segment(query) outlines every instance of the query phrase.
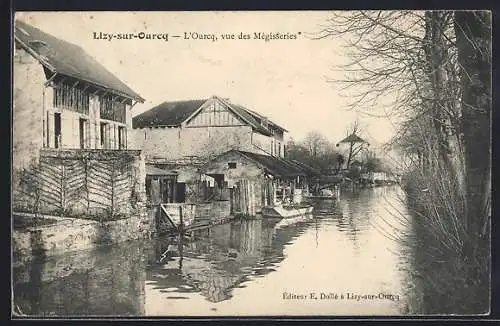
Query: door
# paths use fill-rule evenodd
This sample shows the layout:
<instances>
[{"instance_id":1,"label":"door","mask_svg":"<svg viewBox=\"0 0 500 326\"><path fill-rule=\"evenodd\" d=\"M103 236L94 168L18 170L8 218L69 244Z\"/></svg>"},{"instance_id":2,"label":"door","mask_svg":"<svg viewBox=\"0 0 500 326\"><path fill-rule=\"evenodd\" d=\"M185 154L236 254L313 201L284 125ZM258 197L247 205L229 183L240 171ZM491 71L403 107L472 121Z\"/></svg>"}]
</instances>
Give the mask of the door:
<instances>
[{"instance_id":1,"label":"door","mask_svg":"<svg viewBox=\"0 0 500 326\"><path fill-rule=\"evenodd\" d=\"M177 197L176 200L177 203L183 203L185 202L186 192L186 184L184 183L177 183L176 186L177 187L176 192Z\"/></svg>"},{"instance_id":2,"label":"door","mask_svg":"<svg viewBox=\"0 0 500 326\"><path fill-rule=\"evenodd\" d=\"M127 144L126 143L127 138L126 137L126 128L122 126L119 126L118 129L118 148L121 149L126 149Z\"/></svg>"},{"instance_id":3,"label":"door","mask_svg":"<svg viewBox=\"0 0 500 326\"><path fill-rule=\"evenodd\" d=\"M57 148L61 147L61 113L54 113L54 147Z\"/></svg>"},{"instance_id":4,"label":"door","mask_svg":"<svg viewBox=\"0 0 500 326\"><path fill-rule=\"evenodd\" d=\"M167 179L160 179L160 183L161 199L162 203L172 203L173 201L173 189L174 185L173 184L173 180Z\"/></svg>"},{"instance_id":5,"label":"door","mask_svg":"<svg viewBox=\"0 0 500 326\"><path fill-rule=\"evenodd\" d=\"M107 123L100 123L100 135L101 145L101 149L105 149L108 148L109 140L108 136Z\"/></svg>"}]
</instances>

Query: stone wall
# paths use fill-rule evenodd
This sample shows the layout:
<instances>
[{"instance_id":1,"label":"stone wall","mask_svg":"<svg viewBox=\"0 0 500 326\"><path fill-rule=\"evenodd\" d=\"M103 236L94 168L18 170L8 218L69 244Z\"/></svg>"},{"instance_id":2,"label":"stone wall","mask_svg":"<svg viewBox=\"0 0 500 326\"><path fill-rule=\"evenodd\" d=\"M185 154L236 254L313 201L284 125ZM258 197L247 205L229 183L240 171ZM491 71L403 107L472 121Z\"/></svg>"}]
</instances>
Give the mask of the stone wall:
<instances>
[{"instance_id":1,"label":"stone wall","mask_svg":"<svg viewBox=\"0 0 500 326\"><path fill-rule=\"evenodd\" d=\"M203 172L206 174L224 174L224 178L228 183L229 187L232 187L237 182L244 179L249 180L257 179L263 175L262 169L254 163L254 162L235 152L228 152L216 158L203 167ZM236 167L229 169L228 163L236 163Z\"/></svg>"},{"instance_id":2,"label":"stone wall","mask_svg":"<svg viewBox=\"0 0 500 326\"><path fill-rule=\"evenodd\" d=\"M18 257L29 256L40 252L50 256L73 251L92 248L98 245L117 243L133 240L150 238L155 231L155 227L154 218L145 211L140 215L114 221L102 222L73 218L47 217L56 221L52 224L34 227L30 227L23 230L13 230L12 235L12 243L14 258ZM27 219L34 218L29 215L22 214L14 217Z\"/></svg>"},{"instance_id":3,"label":"stone wall","mask_svg":"<svg viewBox=\"0 0 500 326\"><path fill-rule=\"evenodd\" d=\"M39 154L38 150L43 147L43 113L44 101L48 100L49 96L45 94L47 90L44 86L46 78L42 65L26 52L22 49L16 49L13 61L13 127L12 133L13 139L13 168L18 169L27 168L32 161L37 162Z\"/></svg>"},{"instance_id":4,"label":"stone wall","mask_svg":"<svg viewBox=\"0 0 500 326\"><path fill-rule=\"evenodd\" d=\"M237 149L249 151L254 151L254 146L252 146L252 128L247 126L228 127L192 128L154 128L134 129L130 132L133 136L129 148L140 149L147 158L152 158L157 157L174 160L192 156L201 157L211 157L232 149Z\"/></svg>"},{"instance_id":5,"label":"stone wall","mask_svg":"<svg viewBox=\"0 0 500 326\"><path fill-rule=\"evenodd\" d=\"M174 128L154 128L134 129L129 132L131 133L129 148L142 150L145 155L149 158L157 157L172 160L181 159L187 157L194 157L209 158L233 149L284 157L284 140L278 136L274 137L270 137L254 132L250 126L226 126L226 127L194 128L182 128L178 127Z\"/></svg>"}]
</instances>

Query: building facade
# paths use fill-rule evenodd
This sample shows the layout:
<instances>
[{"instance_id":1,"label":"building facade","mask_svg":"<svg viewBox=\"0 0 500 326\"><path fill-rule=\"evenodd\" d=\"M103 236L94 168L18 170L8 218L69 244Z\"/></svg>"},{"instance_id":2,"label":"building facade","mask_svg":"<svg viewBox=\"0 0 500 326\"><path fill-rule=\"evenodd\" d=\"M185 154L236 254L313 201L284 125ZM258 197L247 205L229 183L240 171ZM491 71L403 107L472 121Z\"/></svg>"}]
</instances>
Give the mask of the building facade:
<instances>
[{"instance_id":1,"label":"building facade","mask_svg":"<svg viewBox=\"0 0 500 326\"><path fill-rule=\"evenodd\" d=\"M13 68L13 192L14 210L71 216L91 215L109 216L129 214L144 192L145 167L139 151L129 149L130 130L132 125L130 110L135 103L144 101L141 97L96 61L78 46L57 38L21 21L15 21Z\"/></svg>"},{"instance_id":2,"label":"building facade","mask_svg":"<svg viewBox=\"0 0 500 326\"><path fill-rule=\"evenodd\" d=\"M205 164L201 170L205 175L213 178L216 182L215 186L231 188L231 197L233 213L253 216L261 212L262 207L293 203L300 204L303 200L303 196L309 193L311 185L319 175L319 172L304 164L296 161L250 152L235 150L230 150L218 156Z\"/></svg>"},{"instance_id":3,"label":"building facade","mask_svg":"<svg viewBox=\"0 0 500 326\"><path fill-rule=\"evenodd\" d=\"M171 160L181 160L189 158L198 158L203 161L214 157L229 150L234 149L264 154L283 158L285 150L285 129L256 112L217 96L208 99L172 102L165 102L133 118L134 145L136 149L141 149L146 157L151 159L160 158Z\"/></svg>"}]
</instances>

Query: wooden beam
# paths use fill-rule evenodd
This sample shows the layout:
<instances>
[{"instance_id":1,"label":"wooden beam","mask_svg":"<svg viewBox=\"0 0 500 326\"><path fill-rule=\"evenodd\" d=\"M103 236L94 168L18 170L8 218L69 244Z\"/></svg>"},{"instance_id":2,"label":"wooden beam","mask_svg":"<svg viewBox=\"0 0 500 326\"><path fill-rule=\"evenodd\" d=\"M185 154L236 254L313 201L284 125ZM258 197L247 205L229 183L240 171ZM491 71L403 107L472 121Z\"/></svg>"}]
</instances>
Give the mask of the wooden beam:
<instances>
[{"instance_id":1,"label":"wooden beam","mask_svg":"<svg viewBox=\"0 0 500 326\"><path fill-rule=\"evenodd\" d=\"M85 85L82 91L84 92L91 86L89 84L85 84Z\"/></svg>"},{"instance_id":2,"label":"wooden beam","mask_svg":"<svg viewBox=\"0 0 500 326\"><path fill-rule=\"evenodd\" d=\"M78 84L80 82L78 79L72 86L72 88L75 88Z\"/></svg>"},{"instance_id":3,"label":"wooden beam","mask_svg":"<svg viewBox=\"0 0 500 326\"><path fill-rule=\"evenodd\" d=\"M53 81L57 74L57 72L53 74L44 84L45 88L46 87L50 84L54 82Z\"/></svg>"}]
</instances>

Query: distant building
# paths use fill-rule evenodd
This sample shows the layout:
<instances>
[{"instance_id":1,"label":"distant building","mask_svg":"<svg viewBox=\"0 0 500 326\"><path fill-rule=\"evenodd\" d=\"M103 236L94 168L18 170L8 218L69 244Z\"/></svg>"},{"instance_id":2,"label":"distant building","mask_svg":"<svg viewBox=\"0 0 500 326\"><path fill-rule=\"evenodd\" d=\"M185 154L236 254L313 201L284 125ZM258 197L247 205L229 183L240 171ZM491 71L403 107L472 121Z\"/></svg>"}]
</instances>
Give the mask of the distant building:
<instances>
[{"instance_id":1,"label":"distant building","mask_svg":"<svg viewBox=\"0 0 500 326\"><path fill-rule=\"evenodd\" d=\"M13 135L14 209L67 215L105 215L127 214L143 191L145 175L140 158L140 151L129 150L129 133L132 123L130 109L135 103L145 101L141 97L78 46L57 38L21 21L16 21L14 32L13 84Z\"/></svg>"},{"instance_id":2,"label":"distant building","mask_svg":"<svg viewBox=\"0 0 500 326\"><path fill-rule=\"evenodd\" d=\"M367 147L371 145L367 141L357 135L353 133L349 135L345 138L340 141L336 146L343 157L343 162L342 169L348 169L355 160L360 161L365 161L368 155ZM351 157L349 162L349 156L351 152Z\"/></svg>"},{"instance_id":3,"label":"distant building","mask_svg":"<svg viewBox=\"0 0 500 326\"><path fill-rule=\"evenodd\" d=\"M280 157L284 157L285 147L284 139L285 129L262 115L256 112L217 96L207 99L170 102L162 103L145 112L134 117L133 122L135 147L142 150L148 159L159 158L174 161L189 159L198 159L205 161L229 150L234 149Z\"/></svg>"}]
</instances>

